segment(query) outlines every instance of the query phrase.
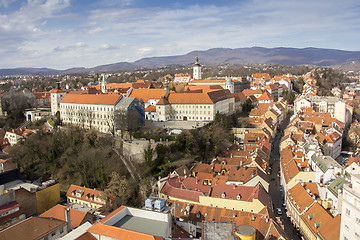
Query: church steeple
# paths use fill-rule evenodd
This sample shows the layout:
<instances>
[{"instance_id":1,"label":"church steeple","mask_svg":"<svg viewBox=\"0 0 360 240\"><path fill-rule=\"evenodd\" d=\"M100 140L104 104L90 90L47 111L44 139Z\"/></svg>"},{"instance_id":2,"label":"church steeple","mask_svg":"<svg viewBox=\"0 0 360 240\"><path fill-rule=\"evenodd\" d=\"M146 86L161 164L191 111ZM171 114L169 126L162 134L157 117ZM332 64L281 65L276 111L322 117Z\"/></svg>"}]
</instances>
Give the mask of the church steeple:
<instances>
[{"instance_id":1,"label":"church steeple","mask_svg":"<svg viewBox=\"0 0 360 240\"><path fill-rule=\"evenodd\" d=\"M169 84L167 78L165 78L164 85L164 89L165 91L169 91L169 86L168 88Z\"/></svg>"},{"instance_id":2,"label":"church steeple","mask_svg":"<svg viewBox=\"0 0 360 240\"><path fill-rule=\"evenodd\" d=\"M193 78L196 80L198 80L202 78L201 65L199 62L198 56L196 56L196 62L194 63L193 70Z\"/></svg>"},{"instance_id":3,"label":"church steeple","mask_svg":"<svg viewBox=\"0 0 360 240\"><path fill-rule=\"evenodd\" d=\"M103 93L107 93L107 84L105 74L103 74L103 78L101 84L101 92Z\"/></svg>"}]
</instances>

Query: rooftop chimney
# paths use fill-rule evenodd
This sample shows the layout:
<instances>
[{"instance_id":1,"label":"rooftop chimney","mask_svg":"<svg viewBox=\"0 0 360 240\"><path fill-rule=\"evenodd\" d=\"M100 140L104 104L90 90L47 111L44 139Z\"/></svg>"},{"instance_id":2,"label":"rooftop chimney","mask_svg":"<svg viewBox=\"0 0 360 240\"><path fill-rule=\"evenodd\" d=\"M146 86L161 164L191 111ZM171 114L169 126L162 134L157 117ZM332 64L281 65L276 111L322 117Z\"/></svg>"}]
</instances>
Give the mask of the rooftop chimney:
<instances>
[{"instance_id":1,"label":"rooftop chimney","mask_svg":"<svg viewBox=\"0 0 360 240\"><path fill-rule=\"evenodd\" d=\"M65 208L65 220L67 223L67 232L70 232L71 230L71 223L70 212L70 208Z\"/></svg>"}]
</instances>

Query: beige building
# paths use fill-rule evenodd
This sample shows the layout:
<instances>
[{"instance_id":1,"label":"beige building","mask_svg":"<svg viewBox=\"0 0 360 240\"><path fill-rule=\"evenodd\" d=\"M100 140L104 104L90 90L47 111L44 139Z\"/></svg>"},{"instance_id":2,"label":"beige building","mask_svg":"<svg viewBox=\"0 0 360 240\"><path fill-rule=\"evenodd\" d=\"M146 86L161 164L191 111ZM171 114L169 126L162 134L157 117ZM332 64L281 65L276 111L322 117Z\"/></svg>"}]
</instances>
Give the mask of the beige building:
<instances>
[{"instance_id":1,"label":"beige building","mask_svg":"<svg viewBox=\"0 0 360 240\"><path fill-rule=\"evenodd\" d=\"M235 101L233 95L227 90L217 90L215 91L198 93L198 92L169 93L160 99L160 100L156 105L156 113L158 117L159 121L163 121L176 120L184 121L188 120L193 121L213 121L217 112L224 114L232 113L234 110Z\"/></svg>"},{"instance_id":2,"label":"beige building","mask_svg":"<svg viewBox=\"0 0 360 240\"><path fill-rule=\"evenodd\" d=\"M77 204L81 206L93 209L98 209L105 205L106 201L105 200L104 192L96 190L83 187L72 184L69 188L66 194L68 204Z\"/></svg>"}]
</instances>

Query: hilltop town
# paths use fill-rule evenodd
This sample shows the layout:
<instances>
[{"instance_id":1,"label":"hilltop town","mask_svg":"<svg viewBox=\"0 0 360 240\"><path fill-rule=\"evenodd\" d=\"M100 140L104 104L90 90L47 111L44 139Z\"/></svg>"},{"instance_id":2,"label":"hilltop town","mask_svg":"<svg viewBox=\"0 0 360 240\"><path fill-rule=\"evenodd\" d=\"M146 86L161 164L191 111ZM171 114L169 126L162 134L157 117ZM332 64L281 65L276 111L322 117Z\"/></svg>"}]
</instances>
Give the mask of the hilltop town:
<instances>
[{"instance_id":1,"label":"hilltop town","mask_svg":"<svg viewBox=\"0 0 360 240\"><path fill-rule=\"evenodd\" d=\"M297 68L295 72L283 73L285 67L263 66L250 74L248 66L244 71L247 75L231 75L237 72L225 67L212 76L215 70L204 68L197 57L191 70L178 68L170 74L162 69L115 73L91 73L81 76L62 75L39 78L32 76L7 76L2 79L0 122L1 171L0 176L0 239L223 239L360 239L360 156L358 152L360 144L359 76L344 74L330 68Z\"/></svg>"}]
</instances>

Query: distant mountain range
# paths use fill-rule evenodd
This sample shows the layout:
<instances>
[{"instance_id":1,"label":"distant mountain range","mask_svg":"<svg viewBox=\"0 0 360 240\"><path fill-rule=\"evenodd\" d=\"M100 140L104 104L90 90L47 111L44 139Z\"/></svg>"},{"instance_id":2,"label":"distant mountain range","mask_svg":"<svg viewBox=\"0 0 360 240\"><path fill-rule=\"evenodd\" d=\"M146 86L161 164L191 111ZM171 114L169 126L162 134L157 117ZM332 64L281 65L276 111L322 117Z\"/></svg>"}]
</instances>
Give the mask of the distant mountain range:
<instances>
[{"instance_id":1,"label":"distant mountain range","mask_svg":"<svg viewBox=\"0 0 360 240\"><path fill-rule=\"evenodd\" d=\"M292 65L303 65L334 66L347 63L353 61L360 61L360 51L347 51L331 49L311 48L286 48L282 47L276 48L271 48L253 47L251 48L239 48L235 49L225 48L215 48L204 51L193 51L185 55L143 58L134 62L121 62L112 64L102 65L91 68L72 68L64 70L60 70L45 68L26 68L4 69L0 69L0 75L33 74L50 75L55 74L78 73L91 71L100 72L123 70L130 70L144 68L151 68L181 65L188 65L194 62L197 55L201 63L205 65L222 64L226 63L233 64L269 64Z\"/></svg>"}]
</instances>

